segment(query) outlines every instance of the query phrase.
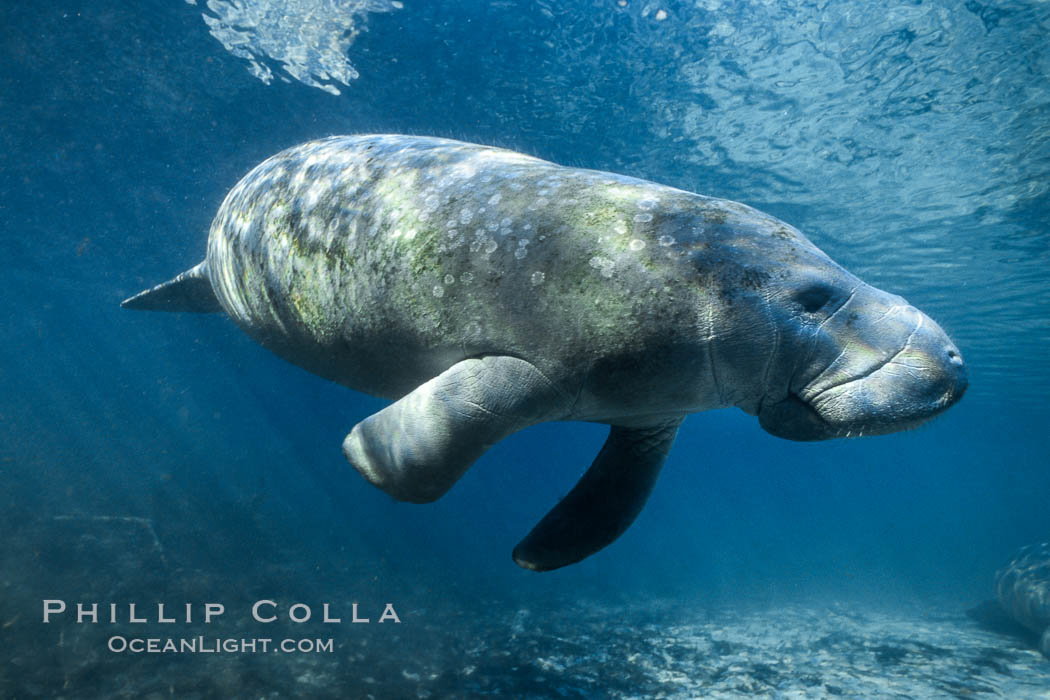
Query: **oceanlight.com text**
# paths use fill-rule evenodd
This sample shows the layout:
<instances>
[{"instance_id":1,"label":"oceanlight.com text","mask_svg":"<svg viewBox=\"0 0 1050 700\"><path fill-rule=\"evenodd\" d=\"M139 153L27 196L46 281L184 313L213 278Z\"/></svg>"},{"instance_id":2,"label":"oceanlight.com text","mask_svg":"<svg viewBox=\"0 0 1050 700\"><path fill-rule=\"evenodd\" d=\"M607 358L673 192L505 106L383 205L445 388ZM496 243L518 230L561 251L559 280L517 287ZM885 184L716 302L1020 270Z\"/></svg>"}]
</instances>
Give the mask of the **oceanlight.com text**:
<instances>
[{"instance_id":1,"label":"oceanlight.com text","mask_svg":"<svg viewBox=\"0 0 1050 700\"><path fill-rule=\"evenodd\" d=\"M109 638L107 648L114 653L310 653L332 653L334 649L334 639L307 639L309 638L275 640L271 638L223 638L202 636L178 638L153 638L127 637L116 635Z\"/></svg>"}]
</instances>

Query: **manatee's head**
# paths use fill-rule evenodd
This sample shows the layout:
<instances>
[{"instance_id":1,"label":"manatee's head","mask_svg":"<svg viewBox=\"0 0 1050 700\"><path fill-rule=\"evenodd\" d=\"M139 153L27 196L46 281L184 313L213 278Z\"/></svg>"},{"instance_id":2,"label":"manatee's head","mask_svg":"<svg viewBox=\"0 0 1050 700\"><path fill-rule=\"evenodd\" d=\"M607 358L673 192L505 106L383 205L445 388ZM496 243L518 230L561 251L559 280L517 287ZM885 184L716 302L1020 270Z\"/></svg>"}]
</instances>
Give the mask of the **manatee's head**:
<instances>
[{"instance_id":1,"label":"manatee's head","mask_svg":"<svg viewBox=\"0 0 1050 700\"><path fill-rule=\"evenodd\" d=\"M937 323L900 297L872 287L842 268L792 227L746 206L730 203L720 230L707 236L708 248L693 256L698 267L721 271L712 284L721 299L711 317L712 361L717 382L746 388L726 401L757 415L764 430L779 437L804 441L888 433L917 426L956 403L967 388L967 372L960 352Z\"/></svg>"},{"instance_id":2,"label":"manatee's head","mask_svg":"<svg viewBox=\"0 0 1050 700\"><path fill-rule=\"evenodd\" d=\"M880 434L913 428L953 405L967 388L967 372L960 352L936 322L901 298L865 284L846 272L834 280L800 279L794 292L776 300L784 334L795 334L782 343L782 350L774 360L779 370L771 374L758 414L761 426L773 435L798 441Z\"/></svg>"}]
</instances>

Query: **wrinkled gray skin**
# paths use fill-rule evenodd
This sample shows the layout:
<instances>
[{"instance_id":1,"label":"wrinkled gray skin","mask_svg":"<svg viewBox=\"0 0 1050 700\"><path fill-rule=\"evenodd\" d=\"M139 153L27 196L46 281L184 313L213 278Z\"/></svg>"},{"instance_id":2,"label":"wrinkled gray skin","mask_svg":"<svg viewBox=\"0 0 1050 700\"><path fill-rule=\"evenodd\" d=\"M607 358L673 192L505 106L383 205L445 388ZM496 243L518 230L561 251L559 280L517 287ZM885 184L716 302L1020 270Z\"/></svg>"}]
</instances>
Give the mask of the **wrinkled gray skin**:
<instances>
[{"instance_id":1,"label":"wrinkled gray skin","mask_svg":"<svg viewBox=\"0 0 1050 700\"><path fill-rule=\"evenodd\" d=\"M383 135L328 138L283 151L255 168L228 194L212 225L205 262L173 280L125 301L126 308L226 312L248 335L287 360L348 387L397 401L354 427L342 446L348 459L368 480L396 498L421 503L439 498L493 443L529 425L554 419L610 423L610 438L585 477L514 551L515 560L527 569L548 570L580 560L615 540L642 509L682 419L689 413L734 406L756 416L765 431L792 440L814 440L886 433L916 426L958 401L968 384L961 354L937 324L900 297L872 288L840 267L791 226L747 206L615 174L564 167L505 150L434 138Z\"/></svg>"},{"instance_id":2,"label":"wrinkled gray skin","mask_svg":"<svg viewBox=\"0 0 1050 700\"><path fill-rule=\"evenodd\" d=\"M1014 620L1040 636L1039 649L1050 660L1050 542L1025 547L1018 551L1011 561L996 574L996 588L998 601L1003 608Z\"/></svg>"}]
</instances>

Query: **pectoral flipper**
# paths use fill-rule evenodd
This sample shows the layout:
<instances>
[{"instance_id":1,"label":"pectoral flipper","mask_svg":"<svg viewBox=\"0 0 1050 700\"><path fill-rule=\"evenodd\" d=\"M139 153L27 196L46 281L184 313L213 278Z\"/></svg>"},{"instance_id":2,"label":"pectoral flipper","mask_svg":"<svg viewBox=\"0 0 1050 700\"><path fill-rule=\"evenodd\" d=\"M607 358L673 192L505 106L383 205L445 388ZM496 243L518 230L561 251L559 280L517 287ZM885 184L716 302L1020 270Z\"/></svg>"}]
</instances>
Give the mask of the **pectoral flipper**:
<instances>
[{"instance_id":1,"label":"pectoral flipper","mask_svg":"<svg viewBox=\"0 0 1050 700\"><path fill-rule=\"evenodd\" d=\"M568 407L568 399L533 364L515 357L494 355L463 360L387 407L356 425L344 441L343 450L347 459L366 479L398 500L422 503L435 500L445 493L483 453L498 441L523 428L544 421L563 417Z\"/></svg>"},{"instance_id":2,"label":"pectoral flipper","mask_svg":"<svg viewBox=\"0 0 1050 700\"><path fill-rule=\"evenodd\" d=\"M540 571L555 569L580 561L615 541L633 522L646 503L673 442L682 419L678 419L646 427L626 427L614 425L602 449L592 465L568 495L553 508L513 550L514 561L524 568Z\"/></svg>"}]
</instances>

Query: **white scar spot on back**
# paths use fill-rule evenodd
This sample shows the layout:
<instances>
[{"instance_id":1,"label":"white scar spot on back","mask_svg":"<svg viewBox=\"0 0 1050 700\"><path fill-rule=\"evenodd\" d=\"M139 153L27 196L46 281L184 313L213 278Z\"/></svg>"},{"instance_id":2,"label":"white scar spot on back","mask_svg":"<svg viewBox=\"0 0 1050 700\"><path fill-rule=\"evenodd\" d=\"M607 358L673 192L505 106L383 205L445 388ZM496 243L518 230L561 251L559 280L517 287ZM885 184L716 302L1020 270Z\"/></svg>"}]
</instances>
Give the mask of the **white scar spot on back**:
<instances>
[{"instance_id":1,"label":"white scar spot on back","mask_svg":"<svg viewBox=\"0 0 1050 700\"><path fill-rule=\"evenodd\" d=\"M311 208L315 206L319 200L322 192L326 189L321 181L316 181L310 185L306 192L305 199L306 206Z\"/></svg>"},{"instance_id":2,"label":"white scar spot on back","mask_svg":"<svg viewBox=\"0 0 1050 700\"><path fill-rule=\"evenodd\" d=\"M444 296L444 289L442 285L434 285L432 292L435 297L440 298Z\"/></svg>"},{"instance_id":3,"label":"white scar spot on back","mask_svg":"<svg viewBox=\"0 0 1050 700\"><path fill-rule=\"evenodd\" d=\"M675 243L675 239L669 235L663 235L659 237L658 242L660 245L665 247L670 246Z\"/></svg>"},{"instance_id":4,"label":"white scar spot on back","mask_svg":"<svg viewBox=\"0 0 1050 700\"><path fill-rule=\"evenodd\" d=\"M636 187L627 186L615 180L606 180L601 184L605 185L604 191L604 195L613 201L617 201L625 203L636 202L635 198L638 192Z\"/></svg>"},{"instance_id":5,"label":"white scar spot on back","mask_svg":"<svg viewBox=\"0 0 1050 700\"><path fill-rule=\"evenodd\" d=\"M468 179L474 177L478 171L476 165L469 160L465 159L451 166L448 171L448 176L452 178L461 179Z\"/></svg>"},{"instance_id":6,"label":"white scar spot on back","mask_svg":"<svg viewBox=\"0 0 1050 700\"><path fill-rule=\"evenodd\" d=\"M614 232L618 234L622 235L627 233L627 226L625 222L621 220L616 222L613 227Z\"/></svg>"},{"instance_id":7,"label":"white scar spot on back","mask_svg":"<svg viewBox=\"0 0 1050 700\"><path fill-rule=\"evenodd\" d=\"M446 274L444 277L444 284L446 285L450 285L454 283L455 281L455 276L451 274Z\"/></svg>"},{"instance_id":8,"label":"white scar spot on back","mask_svg":"<svg viewBox=\"0 0 1050 700\"><path fill-rule=\"evenodd\" d=\"M490 197L487 202L489 205L493 206L498 205L502 197L501 193L497 192Z\"/></svg>"},{"instance_id":9,"label":"white scar spot on back","mask_svg":"<svg viewBox=\"0 0 1050 700\"><path fill-rule=\"evenodd\" d=\"M514 257L519 260L525 258L528 253L527 247L530 243L529 239L523 239L518 242L518 247L514 254Z\"/></svg>"},{"instance_id":10,"label":"white scar spot on back","mask_svg":"<svg viewBox=\"0 0 1050 700\"><path fill-rule=\"evenodd\" d=\"M545 273L541 271L536 271L531 274L530 280L532 285L535 286L541 285L545 280Z\"/></svg>"},{"instance_id":11,"label":"white scar spot on back","mask_svg":"<svg viewBox=\"0 0 1050 700\"><path fill-rule=\"evenodd\" d=\"M629 244L629 249L632 251L637 251L642 250L646 245L646 241L639 239L633 239Z\"/></svg>"},{"instance_id":12,"label":"white scar spot on back","mask_svg":"<svg viewBox=\"0 0 1050 700\"><path fill-rule=\"evenodd\" d=\"M650 212L643 212L641 213L635 214L633 218L635 222L640 223L647 223L653 220L653 216Z\"/></svg>"},{"instance_id":13,"label":"white scar spot on back","mask_svg":"<svg viewBox=\"0 0 1050 700\"><path fill-rule=\"evenodd\" d=\"M615 265L614 261L600 256L594 256L589 261L590 266L598 270L603 278L610 278L612 277Z\"/></svg>"}]
</instances>

